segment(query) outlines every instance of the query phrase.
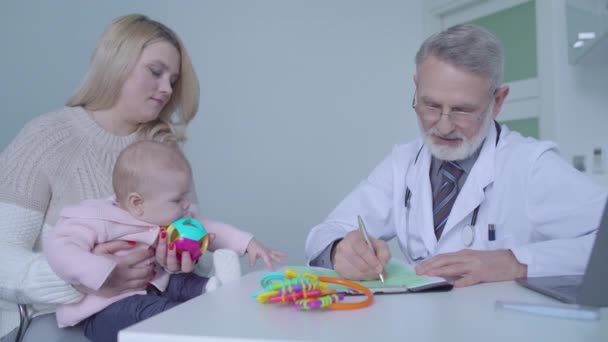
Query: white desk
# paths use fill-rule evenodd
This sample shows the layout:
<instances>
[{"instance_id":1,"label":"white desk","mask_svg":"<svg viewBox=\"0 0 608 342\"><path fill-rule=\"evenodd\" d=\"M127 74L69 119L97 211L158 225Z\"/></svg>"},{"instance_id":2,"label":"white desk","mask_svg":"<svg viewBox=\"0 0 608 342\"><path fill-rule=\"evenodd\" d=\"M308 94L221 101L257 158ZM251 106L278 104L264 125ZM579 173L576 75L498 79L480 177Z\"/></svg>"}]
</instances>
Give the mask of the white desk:
<instances>
[{"instance_id":1,"label":"white desk","mask_svg":"<svg viewBox=\"0 0 608 342\"><path fill-rule=\"evenodd\" d=\"M119 336L119 342L141 342L248 341L408 341L412 342L433 341L447 342L454 341L504 341L511 342L534 341L608 341L608 308L602 309L600 321L579 321L533 315L511 311L494 309L495 299L541 303L559 303L551 299L523 288L512 282L485 284L438 293L378 295L371 307L352 311L300 311L290 307L273 304L259 304L249 295L260 288L259 280L263 272L258 271L246 275L239 281L220 288L214 292L199 297L122 331Z\"/></svg>"}]
</instances>

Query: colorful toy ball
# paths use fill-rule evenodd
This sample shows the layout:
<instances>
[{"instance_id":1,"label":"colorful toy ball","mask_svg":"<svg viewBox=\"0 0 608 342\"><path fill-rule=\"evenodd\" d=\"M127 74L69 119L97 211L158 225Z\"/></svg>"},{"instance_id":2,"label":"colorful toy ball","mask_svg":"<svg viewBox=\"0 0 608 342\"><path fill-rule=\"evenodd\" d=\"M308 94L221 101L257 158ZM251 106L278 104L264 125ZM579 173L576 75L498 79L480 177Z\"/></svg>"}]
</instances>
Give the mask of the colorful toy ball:
<instances>
[{"instance_id":1,"label":"colorful toy ball","mask_svg":"<svg viewBox=\"0 0 608 342\"><path fill-rule=\"evenodd\" d=\"M208 246L209 235L203 225L195 219L191 218L182 218L175 221L167 227L168 241L170 243L174 243L178 255L185 251L189 251L192 260L196 260L204 254Z\"/></svg>"}]
</instances>

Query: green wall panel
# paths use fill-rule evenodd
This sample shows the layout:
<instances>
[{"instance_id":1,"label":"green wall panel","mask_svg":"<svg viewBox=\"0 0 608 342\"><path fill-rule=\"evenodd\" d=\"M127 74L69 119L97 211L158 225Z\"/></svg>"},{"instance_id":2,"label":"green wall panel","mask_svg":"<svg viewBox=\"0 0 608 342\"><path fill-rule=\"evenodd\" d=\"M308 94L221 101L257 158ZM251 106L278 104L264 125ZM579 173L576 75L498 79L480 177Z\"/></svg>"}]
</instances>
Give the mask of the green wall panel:
<instances>
[{"instance_id":1,"label":"green wall panel","mask_svg":"<svg viewBox=\"0 0 608 342\"><path fill-rule=\"evenodd\" d=\"M539 139L539 122L538 118L525 118L527 119L507 120L503 121L499 121L499 123L503 123L507 125L511 130L516 131L525 136L533 137Z\"/></svg>"},{"instance_id":2,"label":"green wall panel","mask_svg":"<svg viewBox=\"0 0 608 342\"><path fill-rule=\"evenodd\" d=\"M497 35L504 45L506 58L505 73L505 82L509 82L514 81L537 77L536 31L535 8L535 1L529 1L519 5L479 18L471 22L487 29Z\"/></svg>"}]
</instances>

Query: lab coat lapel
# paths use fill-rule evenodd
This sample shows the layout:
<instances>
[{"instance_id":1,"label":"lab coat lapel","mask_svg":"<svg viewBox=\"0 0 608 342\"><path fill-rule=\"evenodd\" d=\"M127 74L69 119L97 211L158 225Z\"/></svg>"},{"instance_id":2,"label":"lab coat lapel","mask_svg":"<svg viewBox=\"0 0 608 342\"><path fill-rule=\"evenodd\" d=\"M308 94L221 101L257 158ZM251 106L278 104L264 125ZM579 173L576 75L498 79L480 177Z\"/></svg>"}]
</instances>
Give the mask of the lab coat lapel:
<instances>
[{"instance_id":1,"label":"lab coat lapel","mask_svg":"<svg viewBox=\"0 0 608 342\"><path fill-rule=\"evenodd\" d=\"M494 181L494 177L496 142L496 129L494 124L493 124L488 135L483 143L480 153L463 186L457 197L449 216L442 234L442 237L469 215L484 201L485 195L484 189Z\"/></svg>"},{"instance_id":2,"label":"lab coat lapel","mask_svg":"<svg viewBox=\"0 0 608 342\"><path fill-rule=\"evenodd\" d=\"M409 233L417 235L421 238L425 246L428 251L433 251L437 242L434 234L433 225L432 202L432 193L429 174L431 161L431 155L429 150L425 144L412 171L406 176L406 184L412 192L412 197L410 201L410 212ZM410 239L413 241L417 239Z\"/></svg>"}]
</instances>

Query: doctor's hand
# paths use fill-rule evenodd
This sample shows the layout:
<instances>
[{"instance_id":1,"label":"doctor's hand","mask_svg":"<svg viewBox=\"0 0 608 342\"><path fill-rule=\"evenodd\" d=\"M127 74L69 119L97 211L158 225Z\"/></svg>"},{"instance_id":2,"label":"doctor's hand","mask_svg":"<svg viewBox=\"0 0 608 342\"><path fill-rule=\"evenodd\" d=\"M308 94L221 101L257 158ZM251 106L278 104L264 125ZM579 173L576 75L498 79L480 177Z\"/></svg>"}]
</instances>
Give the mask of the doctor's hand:
<instances>
[{"instance_id":1,"label":"doctor's hand","mask_svg":"<svg viewBox=\"0 0 608 342\"><path fill-rule=\"evenodd\" d=\"M390 251L386 242L382 240L370 239L376 254L371 251L360 232L356 230L350 232L339 242L333 247L331 260L335 271L343 277L354 280L374 280L379 279L379 274L384 272L384 268L391 257Z\"/></svg>"},{"instance_id":2,"label":"doctor's hand","mask_svg":"<svg viewBox=\"0 0 608 342\"><path fill-rule=\"evenodd\" d=\"M454 287L463 287L485 282L490 282L512 280L519 277L525 277L527 274L527 265L522 264L518 261L510 250L501 250L485 251L465 249L457 252L441 254L435 256L423 262L416 267L416 273L422 275L444 277L462 277L454 283Z\"/></svg>"}]
</instances>

